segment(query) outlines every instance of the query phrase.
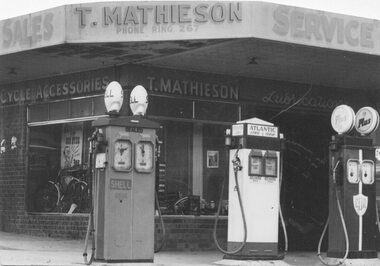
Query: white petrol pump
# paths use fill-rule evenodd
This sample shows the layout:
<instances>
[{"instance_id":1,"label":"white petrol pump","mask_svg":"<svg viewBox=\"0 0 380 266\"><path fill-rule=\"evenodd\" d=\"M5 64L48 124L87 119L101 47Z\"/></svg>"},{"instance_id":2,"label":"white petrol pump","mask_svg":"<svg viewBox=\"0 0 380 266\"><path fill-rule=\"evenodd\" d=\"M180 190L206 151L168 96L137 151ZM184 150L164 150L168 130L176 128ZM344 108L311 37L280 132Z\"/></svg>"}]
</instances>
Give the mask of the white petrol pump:
<instances>
[{"instance_id":1,"label":"white petrol pump","mask_svg":"<svg viewBox=\"0 0 380 266\"><path fill-rule=\"evenodd\" d=\"M278 260L284 258L284 252L279 252L278 241L280 202L280 186L282 175L281 171L282 165L281 150L282 138L278 128L271 123L257 118L240 121L233 125L231 131L234 145L229 152L229 204L227 246L227 251L221 250L225 254L224 259L249 260Z\"/></svg>"},{"instance_id":2,"label":"white petrol pump","mask_svg":"<svg viewBox=\"0 0 380 266\"><path fill-rule=\"evenodd\" d=\"M108 86L105 93L105 102L109 117L100 118L93 122L92 126L95 130L93 137L96 144L94 151L93 183L94 213L94 246L93 259L100 261L113 262L152 262L154 254L154 215L156 130L160 125L143 117L145 113L148 103L147 93L142 86L137 86L131 91L130 106L134 116L123 117L116 115L121 107L123 99L123 90L118 82L111 82Z\"/></svg>"},{"instance_id":3,"label":"white petrol pump","mask_svg":"<svg viewBox=\"0 0 380 266\"><path fill-rule=\"evenodd\" d=\"M376 194L376 149L370 134L378 129L379 121L379 113L371 107L363 107L355 114L351 107L343 104L335 108L331 117L331 124L337 134L332 137L329 148L329 216L319 242L318 249L318 257L324 265L340 265L346 262L347 265L380 265L380 260L377 259L377 253L376 234L378 229L376 225L377 221ZM320 247L328 225L329 230L327 257L332 258L328 261L322 258L320 254ZM345 261L350 258L350 262Z\"/></svg>"}]
</instances>

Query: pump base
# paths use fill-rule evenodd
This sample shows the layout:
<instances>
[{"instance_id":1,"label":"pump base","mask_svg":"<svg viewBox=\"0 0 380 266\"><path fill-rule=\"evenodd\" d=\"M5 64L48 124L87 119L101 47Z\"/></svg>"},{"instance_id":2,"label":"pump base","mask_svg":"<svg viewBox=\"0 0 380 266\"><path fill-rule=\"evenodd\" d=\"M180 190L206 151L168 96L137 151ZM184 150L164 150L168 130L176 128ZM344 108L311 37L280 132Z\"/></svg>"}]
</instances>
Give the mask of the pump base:
<instances>
[{"instance_id":1,"label":"pump base","mask_svg":"<svg viewBox=\"0 0 380 266\"><path fill-rule=\"evenodd\" d=\"M105 259L96 259L95 257L94 261L96 262L111 263L144 263L153 263L153 259L115 259L117 260L109 259L111 260Z\"/></svg>"},{"instance_id":2,"label":"pump base","mask_svg":"<svg viewBox=\"0 0 380 266\"><path fill-rule=\"evenodd\" d=\"M254 260L256 261L251 260L241 261L242 260L237 260L223 259L223 260L211 263L214 265L227 266L287 266L291 265L287 263L282 260Z\"/></svg>"},{"instance_id":3,"label":"pump base","mask_svg":"<svg viewBox=\"0 0 380 266\"><path fill-rule=\"evenodd\" d=\"M261 254L263 255L256 254L258 255L225 255L224 254L223 259L230 260L280 260L284 259L284 255L267 255Z\"/></svg>"},{"instance_id":4,"label":"pump base","mask_svg":"<svg viewBox=\"0 0 380 266\"><path fill-rule=\"evenodd\" d=\"M380 266L380 259L376 258L371 258L373 259L346 259L342 265L343 266ZM341 260L341 258L330 258L330 257L325 260L329 263L334 263ZM323 266L323 264L321 263L319 263L314 266Z\"/></svg>"},{"instance_id":5,"label":"pump base","mask_svg":"<svg viewBox=\"0 0 380 266\"><path fill-rule=\"evenodd\" d=\"M368 250L364 251L349 251L347 258L350 259L371 259L376 258L378 257L377 252L378 251L372 250ZM328 251L327 253L327 257L336 258L340 258L344 257L345 253L346 252L340 251Z\"/></svg>"}]
</instances>

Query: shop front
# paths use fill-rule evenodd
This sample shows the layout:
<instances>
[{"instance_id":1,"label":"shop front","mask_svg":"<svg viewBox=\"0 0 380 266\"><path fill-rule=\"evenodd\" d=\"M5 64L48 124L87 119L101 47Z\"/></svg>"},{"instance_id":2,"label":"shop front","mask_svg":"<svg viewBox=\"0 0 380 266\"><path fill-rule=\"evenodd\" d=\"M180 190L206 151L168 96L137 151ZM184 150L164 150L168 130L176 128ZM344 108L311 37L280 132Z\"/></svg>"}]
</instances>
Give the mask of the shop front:
<instances>
[{"instance_id":1,"label":"shop front","mask_svg":"<svg viewBox=\"0 0 380 266\"><path fill-rule=\"evenodd\" d=\"M91 122L106 115L103 94L110 81L118 81L122 86L126 100L135 85L144 85L150 98L146 117L159 123L159 161L156 184L162 212L167 226L167 249L214 249L212 233L217 203L222 199L223 205L218 234L221 240L226 239L228 200L227 190L221 195L222 183L228 172L224 131L237 121L255 117L274 123L285 136L283 184L281 190L281 202L289 234L290 249L315 250L328 211L328 145L333 133L330 124L331 111L339 104L348 104L356 110L363 106L377 107L378 93L373 85L380 81L367 79L375 74L367 69L377 62L377 43L371 36L378 33L367 20L329 13L258 2L191 2L180 4L165 2L140 5L130 2L66 6L0 22L2 29L1 69L0 98L0 190L1 230L57 237L84 238L91 206L91 177L89 173L89 138L92 133ZM357 77L347 76L347 56L352 62L369 63L358 72ZM132 115L126 103L121 110L121 115ZM157 242L162 237L157 217L156 228ZM269 54L273 61L264 62ZM68 23L64 29L61 22Z\"/></svg>"}]
</instances>

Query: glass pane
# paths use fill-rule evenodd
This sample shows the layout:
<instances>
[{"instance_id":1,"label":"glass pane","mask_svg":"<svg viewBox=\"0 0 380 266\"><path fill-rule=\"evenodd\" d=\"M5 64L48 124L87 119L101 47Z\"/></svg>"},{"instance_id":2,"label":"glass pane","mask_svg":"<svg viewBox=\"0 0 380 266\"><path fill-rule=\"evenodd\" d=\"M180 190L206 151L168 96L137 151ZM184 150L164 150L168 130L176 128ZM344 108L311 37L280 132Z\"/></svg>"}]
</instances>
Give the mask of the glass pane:
<instances>
[{"instance_id":1,"label":"glass pane","mask_svg":"<svg viewBox=\"0 0 380 266\"><path fill-rule=\"evenodd\" d=\"M51 212L68 213L70 209L78 213L88 212L90 207L90 191L91 185L87 175L88 159L88 144L86 140L91 133L90 121L83 123L71 123L30 127L30 133L28 159L27 197L28 211L35 212ZM62 196L58 198L58 193Z\"/></svg>"},{"instance_id":2,"label":"glass pane","mask_svg":"<svg viewBox=\"0 0 380 266\"><path fill-rule=\"evenodd\" d=\"M38 104L30 106L29 111L29 121L27 122L33 122L44 121L48 120L49 111L48 110L48 105L44 104Z\"/></svg>"},{"instance_id":3,"label":"glass pane","mask_svg":"<svg viewBox=\"0 0 380 266\"><path fill-rule=\"evenodd\" d=\"M68 108L69 105L67 101L62 101L60 102L54 102L49 104L49 111L50 115L49 120L52 120L65 119L70 117L69 113Z\"/></svg>"},{"instance_id":4,"label":"glass pane","mask_svg":"<svg viewBox=\"0 0 380 266\"><path fill-rule=\"evenodd\" d=\"M192 100L178 99L168 98L164 97L150 96L149 99L149 103L147 111L147 115L161 116L170 117L183 118L187 118L192 119Z\"/></svg>"},{"instance_id":5,"label":"glass pane","mask_svg":"<svg viewBox=\"0 0 380 266\"><path fill-rule=\"evenodd\" d=\"M238 109L239 111L238 104L234 104L215 102L197 101L195 104L195 119L207 120L212 121L217 121L234 122L238 121L239 114Z\"/></svg>"},{"instance_id":6,"label":"glass pane","mask_svg":"<svg viewBox=\"0 0 380 266\"><path fill-rule=\"evenodd\" d=\"M107 112L106 111L104 100L104 96L103 95L98 97L92 98L94 107L94 115L103 115Z\"/></svg>"},{"instance_id":7,"label":"glass pane","mask_svg":"<svg viewBox=\"0 0 380 266\"><path fill-rule=\"evenodd\" d=\"M87 99L72 100L71 103L71 117L87 117L92 115L92 99L90 98L85 98Z\"/></svg>"}]
</instances>

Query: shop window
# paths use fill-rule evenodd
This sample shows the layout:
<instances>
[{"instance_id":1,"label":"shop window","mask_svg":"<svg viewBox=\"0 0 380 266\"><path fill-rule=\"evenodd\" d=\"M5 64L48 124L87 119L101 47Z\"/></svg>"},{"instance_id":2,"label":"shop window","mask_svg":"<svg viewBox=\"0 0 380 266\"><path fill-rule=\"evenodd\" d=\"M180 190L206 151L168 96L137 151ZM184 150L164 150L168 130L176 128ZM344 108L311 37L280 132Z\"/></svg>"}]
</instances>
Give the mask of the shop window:
<instances>
[{"instance_id":1,"label":"shop window","mask_svg":"<svg viewBox=\"0 0 380 266\"><path fill-rule=\"evenodd\" d=\"M93 116L105 115L106 111L103 96L99 96L97 97L91 97L87 98L75 99L64 101L59 101L48 103L38 103L28 106L28 123L37 123L49 121L59 122L59 120L69 120L73 118L79 118L83 117L85 118Z\"/></svg>"},{"instance_id":2,"label":"shop window","mask_svg":"<svg viewBox=\"0 0 380 266\"><path fill-rule=\"evenodd\" d=\"M159 189L159 197L161 208L164 214L184 214L175 203L182 197L192 194L192 124L190 123L164 121L161 122L162 128L159 132L159 137L162 142L160 149L159 168L159 180L157 180Z\"/></svg>"},{"instance_id":3,"label":"shop window","mask_svg":"<svg viewBox=\"0 0 380 266\"><path fill-rule=\"evenodd\" d=\"M227 168L228 170L228 164L226 156L228 152L224 144L224 132L229 126L222 125L205 124L203 127L203 156L204 160L203 165L203 194L207 204L213 201L217 203L219 201L222 185L225 175L228 175ZM227 201L228 187L227 180L225 186L225 190L223 193L223 199ZM228 177L225 179L228 180Z\"/></svg>"},{"instance_id":4,"label":"shop window","mask_svg":"<svg viewBox=\"0 0 380 266\"><path fill-rule=\"evenodd\" d=\"M69 102L65 101L61 101L59 102L54 102L49 104L49 119L52 120L66 119L69 115Z\"/></svg>"},{"instance_id":5,"label":"shop window","mask_svg":"<svg viewBox=\"0 0 380 266\"><path fill-rule=\"evenodd\" d=\"M28 210L31 212L50 212L69 213L67 212L79 213L88 212L90 207L90 189L91 185L88 180L87 169L88 146L87 139L91 133L91 127L90 122L82 122L78 123L72 123L38 126L30 127L29 142L28 165L28 183L27 192L28 202Z\"/></svg>"},{"instance_id":6,"label":"shop window","mask_svg":"<svg viewBox=\"0 0 380 266\"><path fill-rule=\"evenodd\" d=\"M93 100L94 111L94 115L104 115L106 112L105 104L104 103L104 96L102 95L103 96L94 97ZM124 102L123 106L126 105Z\"/></svg>"},{"instance_id":7,"label":"shop window","mask_svg":"<svg viewBox=\"0 0 380 266\"><path fill-rule=\"evenodd\" d=\"M71 117L87 117L92 115L92 98L85 98L83 99L72 100L71 102ZM104 105L104 98L103 100L103 107Z\"/></svg>"},{"instance_id":8,"label":"shop window","mask_svg":"<svg viewBox=\"0 0 380 266\"><path fill-rule=\"evenodd\" d=\"M153 96L149 96L149 107L148 105L147 115L167 117L186 118L191 119L193 115L193 103L191 100L179 99L160 97Z\"/></svg>"},{"instance_id":9,"label":"shop window","mask_svg":"<svg viewBox=\"0 0 380 266\"><path fill-rule=\"evenodd\" d=\"M45 104L38 104L30 106L29 111L29 122L37 122L42 120L45 121L49 119L49 106Z\"/></svg>"},{"instance_id":10,"label":"shop window","mask_svg":"<svg viewBox=\"0 0 380 266\"><path fill-rule=\"evenodd\" d=\"M236 104L217 102L195 101L195 119L214 121L236 122L239 118L239 106L240 105Z\"/></svg>"}]
</instances>

